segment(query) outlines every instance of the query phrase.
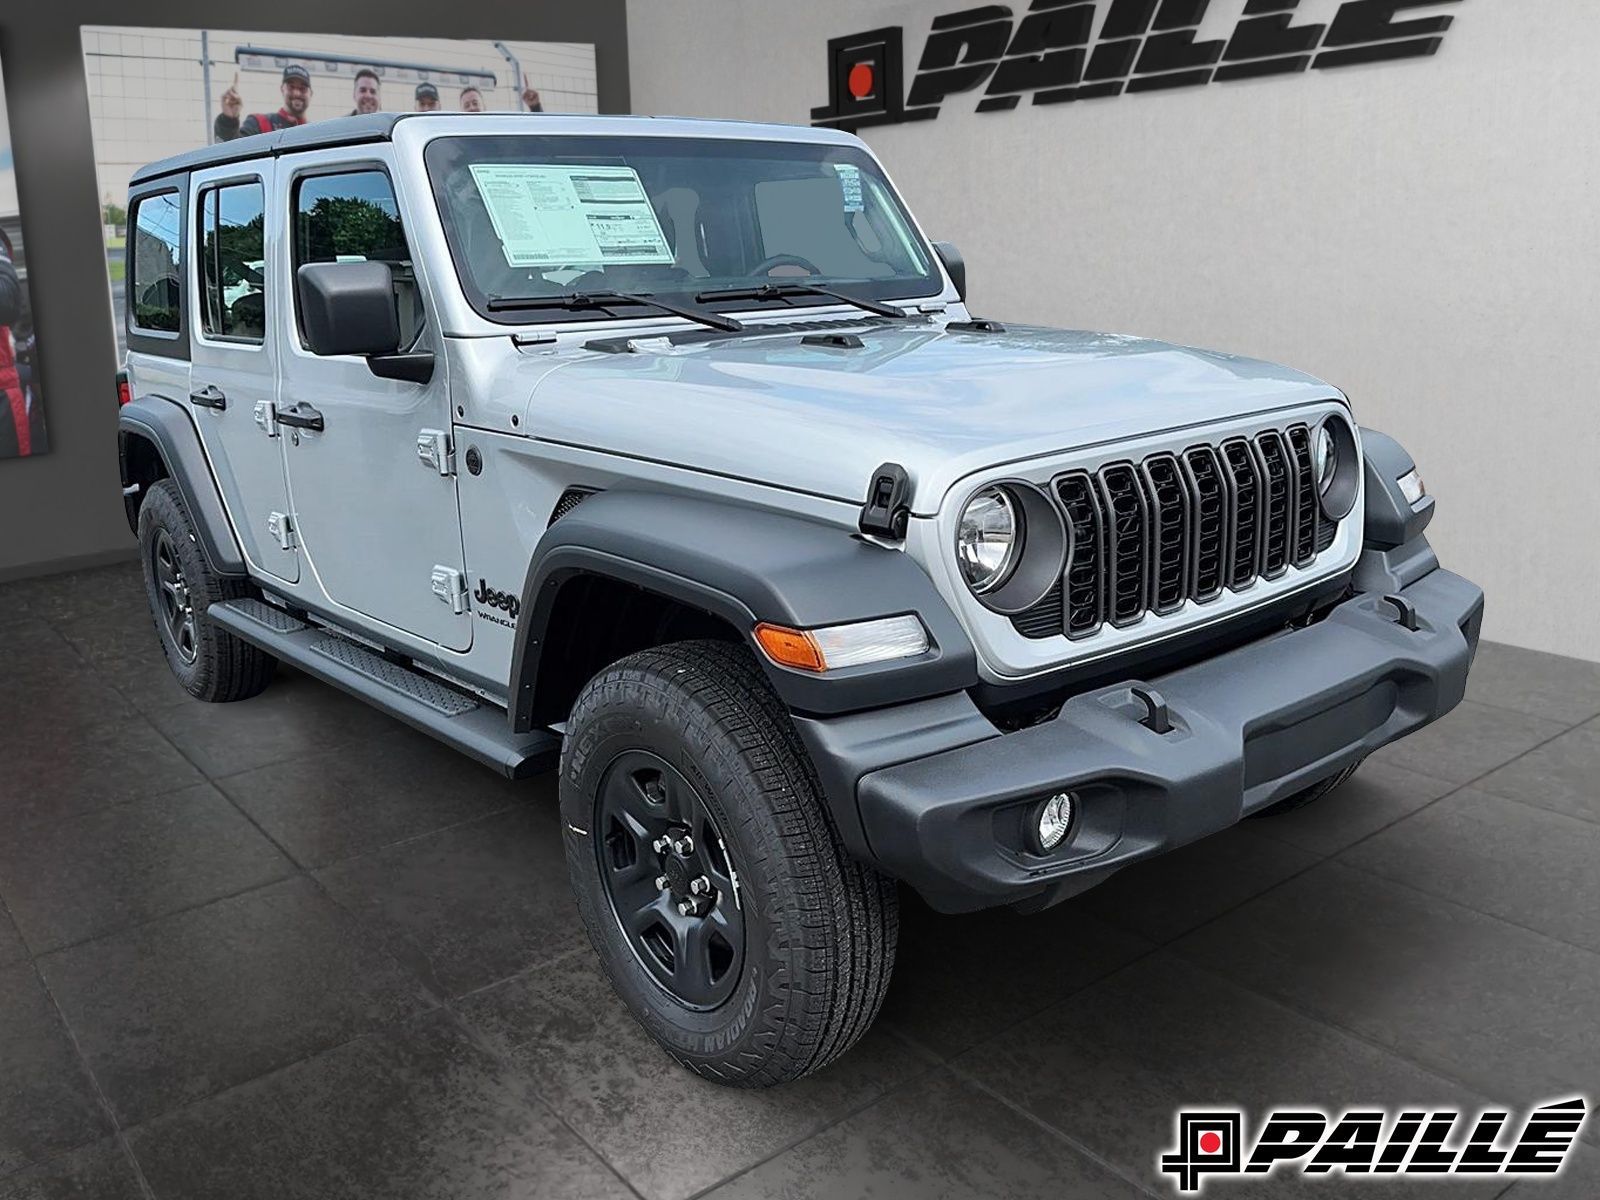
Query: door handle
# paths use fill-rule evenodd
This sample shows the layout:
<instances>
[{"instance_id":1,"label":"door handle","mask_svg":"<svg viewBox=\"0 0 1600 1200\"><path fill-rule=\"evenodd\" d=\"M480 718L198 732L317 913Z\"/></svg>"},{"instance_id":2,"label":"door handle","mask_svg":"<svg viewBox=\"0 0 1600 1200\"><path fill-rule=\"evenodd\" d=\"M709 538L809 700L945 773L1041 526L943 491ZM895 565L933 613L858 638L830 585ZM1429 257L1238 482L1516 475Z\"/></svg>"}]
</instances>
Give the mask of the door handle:
<instances>
[{"instance_id":1,"label":"door handle","mask_svg":"<svg viewBox=\"0 0 1600 1200\"><path fill-rule=\"evenodd\" d=\"M278 425L321 432L325 427L322 413L310 405L302 402L277 412Z\"/></svg>"},{"instance_id":2,"label":"door handle","mask_svg":"<svg viewBox=\"0 0 1600 1200\"><path fill-rule=\"evenodd\" d=\"M190 393L191 402L197 406L221 411L226 409L227 403L225 394L216 386L208 384L200 389Z\"/></svg>"}]
</instances>

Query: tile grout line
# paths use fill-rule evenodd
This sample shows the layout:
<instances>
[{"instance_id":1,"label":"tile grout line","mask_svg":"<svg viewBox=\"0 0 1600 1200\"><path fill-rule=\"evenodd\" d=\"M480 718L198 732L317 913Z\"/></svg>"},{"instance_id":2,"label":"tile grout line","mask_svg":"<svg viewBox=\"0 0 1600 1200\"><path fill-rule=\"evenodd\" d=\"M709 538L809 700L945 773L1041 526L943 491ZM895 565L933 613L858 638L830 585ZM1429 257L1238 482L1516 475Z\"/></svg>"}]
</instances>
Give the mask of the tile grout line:
<instances>
[{"instance_id":1,"label":"tile grout line","mask_svg":"<svg viewBox=\"0 0 1600 1200\"><path fill-rule=\"evenodd\" d=\"M1515 1102L1488 1095L1477 1085L1443 1068L1421 1061L1402 1049L1376 1041L1369 1035L1302 1007L1291 1000L1264 992L1215 968L1188 956L1179 954L1185 963L1209 976L1275 1007L1340 1034L1377 1052L1413 1068L1428 1077L1461 1089L1475 1098L1487 1101L1489 1105L1514 1111L1530 1102L1520 1100ZM1579 1141L1587 1145L1588 1132L1579 1136ZM1564 1091L1557 1089L1556 1095L1566 1095Z\"/></svg>"},{"instance_id":2,"label":"tile grout line","mask_svg":"<svg viewBox=\"0 0 1600 1200\"><path fill-rule=\"evenodd\" d=\"M99 931L65 944L40 950L30 956L36 959L48 958L87 946L99 941L144 929L171 918L189 914L214 904L245 897L300 877L305 872L296 870L277 878L176 908L151 917Z\"/></svg>"},{"instance_id":3,"label":"tile grout line","mask_svg":"<svg viewBox=\"0 0 1600 1200\"><path fill-rule=\"evenodd\" d=\"M174 1107L147 1116L123 1129L124 1133L138 1132L192 1108L214 1102L235 1092L257 1084L319 1058L363 1041L385 1036L407 1025L437 1013L441 1010L436 1008L411 1015L353 1035L270 1068L259 1075L227 1085L214 1091L186 1099Z\"/></svg>"},{"instance_id":4,"label":"tile grout line","mask_svg":"<svg viewBox=\"0 0 1600 1200\"><path fill-rule=\"evenodd\" d=\"M1129 1172L1058 1127L1038 1116L1022 1105L1006 1097L952 1063L949 1068L953 1076L968 1086L988 1096L1037 1127L1056 1137L1110 1173L1135 1187L1145 1195L1165 1200L1165 1197Z\"/></svg>"},{"instance_id":5,"label":"tile grout line","mask_svg":"<svg viewBox=\"0 0 1600 1200\"><path fill-rule=\"evenodd\" d=\"M1483 699L1477 696L1469 694L1463 696L1463 700L1482 707L1494 709L1500 712L1510 713L1559 724L1567 719L1546 716L1493 701ZM1568 727L1565 732L1572 732L1600 718L1600 710L1595 710ZM1582 662L1586 660L1572 660Z\"/></svg>"},{"instance_id":6,"label":"tile grout line","mask_svg":"<svg viewBox=\"0 0 1600 1200\"><path fill-rule=\"evenodd\" d=\"M825 1133L862 1114L919 1083L926 1083L932 1075L949 1074L949 1064L934 1058L923 1061L923 1067L889 1088L885 1088L816 1127L796 1136L761 1158L688 1195L685 1200L698 1200L764 1166ZM891 1035L906 1043L921 1056L927 1052L896 1029L888 1029Z\"/></svg>"},{"instance_id":7,"label":"tile grout line","mask_svg":"<svg viewBox=\"0 0 1600 1200\"><path fill-rule=\"evenodd\" d=\"M123 1154L132 1164L136 1180L144 1197L154 1200L154 1193L127 1139L124 1128L81 1044L77 1033L70 1023L58 999L55 995L36 960L30 959L29 964L72 1047L75 1058L94 1091L96 1100L112 1127L112 1134Z\"/></svg>"},{"instance_id":8,"label":"tile grout line","mask_svg":"<svg viewBox=\"0 0 1600 1200\"><path fill-rule=\"evenodd\" d=\"M1562 946L1590 957L1600 958L1600 951L1567 940L1559 936L1484 910L1417 886L1404 880L1394 878L1356 863L1338 862L1338 866L1409 891L1416 895L1475 915L1520 931L1556 945Z\"/></svg>"},{"instance_id":9,"label":"tile grout line","mask_svg":"<svg viewBox=\"0 0 1600 1200\"><path fill-rule=\"evenodd\" d=\"M558 1110L531 1073L507 1055L501 1053L489 1043L487 1037L447 999L441 1007L465 1034L470 1042L493 1061L527 1083L540 1105L628 1190L634 1196L641 1200L648 1200L615 1164L573 1126L564 1114Z\"/></svg>"}]
</instances>

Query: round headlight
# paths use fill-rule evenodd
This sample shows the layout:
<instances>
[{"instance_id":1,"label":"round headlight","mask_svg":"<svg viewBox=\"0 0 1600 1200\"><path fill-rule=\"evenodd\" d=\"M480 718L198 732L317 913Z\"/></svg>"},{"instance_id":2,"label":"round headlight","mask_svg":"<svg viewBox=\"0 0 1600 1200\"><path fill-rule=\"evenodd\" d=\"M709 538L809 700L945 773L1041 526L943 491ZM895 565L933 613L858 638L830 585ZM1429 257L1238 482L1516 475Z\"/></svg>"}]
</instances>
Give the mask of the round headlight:
<instances>
[{"instance_id":1,"label":"round headlight","mask_svg":"<svg viewBox=\"0 0 1600 1200\"><path fill-rule=\"evenodd\" d=\"M1325 495L1337 472L1338 462L1338 450L1333 434L1325 423L1318 428L1316 433L1313 454L1314 471L1319 493Z\"/></svg>"},{"instance_id":2,"label":"round headlight","mask_svg":"<svg viewBox=\"0 0 1600 1200\"><path fill-rule=\"evenodd\" d=\"M967 504L960 517L957 535L957 555L963 575L974 593L981 595L1002 585L1014 570L1020 555L1022 528L1018 506L1004 487L990 487L977 492Z\"/></svg>"},{"instance_id":3,"label":"round headlight","mask_svg":"<svg viewBox=\"0 0 1600 1200\"><path fill-rule=\"evenodd\" d=\"M1361 470L1358 448L1351 425L1339 416L1330 416L1317 427L1314 435L1312 453L1320 506L1325 516L1334 521L1341 521L1353 508L1359 493Z\"/></svg>"}]
</instances>

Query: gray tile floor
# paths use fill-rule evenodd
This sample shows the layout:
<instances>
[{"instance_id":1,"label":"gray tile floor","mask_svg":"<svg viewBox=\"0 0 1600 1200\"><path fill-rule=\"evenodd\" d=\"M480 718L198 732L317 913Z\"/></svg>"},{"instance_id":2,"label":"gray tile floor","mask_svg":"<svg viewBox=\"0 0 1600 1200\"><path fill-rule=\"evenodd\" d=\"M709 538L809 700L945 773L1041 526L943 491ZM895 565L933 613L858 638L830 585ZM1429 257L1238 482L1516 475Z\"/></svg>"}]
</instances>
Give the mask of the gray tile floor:
<instances>
[{"instance_id":1,"label":"gray tile floor","mask_svg":"<svg viewBox=\"0 0 1600 1200\"><path fill-rule=\"evenodd\" d=\"M1527 1105L1600 1088L1600 667L1493 645L1483 648L1467 705L1446 720L1376 757L1342 793L1289 818L1254 822L1137 869L1045 915L942 918L908 903L896 981L877 1029L834 1068L781 1092L739 1093L700 1083L657 1052L599 979L567 893L550 778L514 786L307 678L285 671L262 698L230 707L194 704L168 678L132 567L0 586L0 1196L168 1197L769 1196L1170 1196L1155 1167L1178 1105L1389 1102ZM1600 1128L1561 1181L1513 1185L1515 1200L1600 1194ZM1362 1183L1362 1194L1505 1194L1504 1180L1464 1187Z\"/></svg>"}]
</instances>

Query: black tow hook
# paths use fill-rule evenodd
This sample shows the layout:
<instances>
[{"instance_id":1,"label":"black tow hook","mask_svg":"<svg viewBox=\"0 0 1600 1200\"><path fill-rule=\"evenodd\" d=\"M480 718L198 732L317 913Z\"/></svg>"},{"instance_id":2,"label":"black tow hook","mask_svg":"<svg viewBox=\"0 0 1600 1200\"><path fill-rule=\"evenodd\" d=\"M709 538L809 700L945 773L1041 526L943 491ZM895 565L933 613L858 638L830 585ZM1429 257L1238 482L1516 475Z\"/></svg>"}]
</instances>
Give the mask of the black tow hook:
<instances>
[{"instance_id":1,"label":"black tow hook","mask_svg":"<svg viewBox=\"0 0 1600 1200\"><path fill-rule=\"evenodd\" d=\"M1159 735L1165 735L1173 731L1169 708L1163 696L1155 689L1140 685L1130 687L1132 696L1144 704L1147 711L1139 723Z\"/></svg>"},{"instance_id":2,"label":"black tow hook","mask_svg":"<svg viewBox=\"0 0 1600 1200\"><path fill-rule=\"evenodd\" d=\"M1393 607L1397 612L1396 623L1410 632L1418 632L1421 627L1420 619L1415 605L1407 599L1399 595L1388 595L1383 598L1383 602Z\"/></svg>"}]
</instances>

